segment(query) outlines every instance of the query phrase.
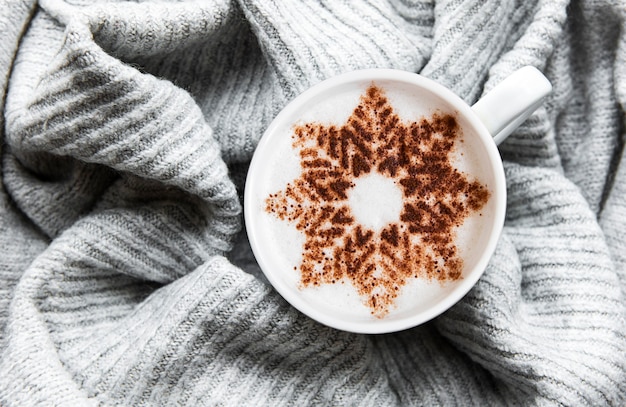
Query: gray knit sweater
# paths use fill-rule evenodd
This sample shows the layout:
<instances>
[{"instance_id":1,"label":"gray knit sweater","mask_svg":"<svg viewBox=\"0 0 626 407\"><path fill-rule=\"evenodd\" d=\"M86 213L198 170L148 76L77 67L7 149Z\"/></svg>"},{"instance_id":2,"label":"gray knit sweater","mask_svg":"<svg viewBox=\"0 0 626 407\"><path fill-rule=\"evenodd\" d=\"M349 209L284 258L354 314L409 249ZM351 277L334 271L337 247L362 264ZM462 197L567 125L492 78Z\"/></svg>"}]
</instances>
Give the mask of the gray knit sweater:
<instances>
[{"instance_id":1,"label":"gray knit sweater","mask_svg":"<svg viewBox=\"0 0 626 407\"><path fill-rule=\"evenodd\" d=\"M626 2L622 0L465 0L218 0L198 2L101 2L85 0L3 0L0 10L0 167L0 406L333 405L626 405L626 162L622 162L626 132ZM354 69L380 67L419 72L447 86L470 104L523 64L535 66L547 74L555 89L541 108L500 147L507 177L508 203L505 229L484 276L461 302L430 323L391 335L356 335L328 328L297 312L276 293L258 269L242 227L241 200L247 165L262 133L281 108L302 91L328 77Z\"/></svg>"}]
</instances>

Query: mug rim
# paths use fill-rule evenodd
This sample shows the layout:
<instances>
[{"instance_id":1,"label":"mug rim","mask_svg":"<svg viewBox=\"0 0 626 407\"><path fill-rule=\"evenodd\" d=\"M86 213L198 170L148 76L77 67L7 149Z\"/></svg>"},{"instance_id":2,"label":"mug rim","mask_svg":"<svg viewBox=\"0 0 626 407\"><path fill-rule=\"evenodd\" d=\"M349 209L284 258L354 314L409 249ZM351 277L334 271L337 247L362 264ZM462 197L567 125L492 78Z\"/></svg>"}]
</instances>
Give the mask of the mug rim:
<instances>
[{"instance_id":1,"label":"mug rim","mask_svg":"<svg viewBox=\"0 0 626 407\"><path fill-rule=\"evenodd\" d=\"M464 297L482 276L492 256L503 229L506 207L506 184L503 164L496 143L485 126L468 104L448 88L428 78L416 73L395 69L375 68L347 72L327 79L304 91L285 106L272 121L260 139L251 159L244 187L244 211L245 225L251 249L260 268L270 283L287 302L306 315L323 324L333 328L354 333L379 334L399 331L420 325L436 317L450 308ZM488 231L490 235L483 251L474 267L466 272L455 288L442 299L427 309L401 319L368 321L347 321L321 311L304 300L281 280L276 277L270 260L271 254L267 254L259 245L260 236L253 214L254 210L251 184L256 183L257 173L254 168L264 164L264 156L271 152L272 135L287 121L291 121L293 114L317 96L339 86L364 81L394 81L420 87L442 98L454 108L473 128L489 157L490 168L494 181L492 197L495 201L492 226Z\"/></svg>"}]
</instances>

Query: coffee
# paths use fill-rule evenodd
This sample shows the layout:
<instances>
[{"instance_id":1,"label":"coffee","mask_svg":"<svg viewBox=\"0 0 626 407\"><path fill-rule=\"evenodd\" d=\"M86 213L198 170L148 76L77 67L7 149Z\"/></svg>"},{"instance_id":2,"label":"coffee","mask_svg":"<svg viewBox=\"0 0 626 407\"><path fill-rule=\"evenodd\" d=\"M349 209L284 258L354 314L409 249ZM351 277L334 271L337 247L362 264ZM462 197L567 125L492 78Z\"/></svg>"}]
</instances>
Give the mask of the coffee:
<instances>
[{"instance_id":1,"label":"coffee","mask_svg":"<svg viewBox=\"0 0 626 407\"><path fill-rule=\"evenodd\" d=\"M490 168L480 160L483 144L473 141L475 136L467 122L434 96L389 80L346 86L303 107L290 123L280 130L283 134L275 139L273 159L265 163L265 184L257 188L258 205L255 215L259 217L269 247L276 252L287 284L296 288L306 300L334 312L346 314L350 318L392 318L424 309L445 296L483 254L482 219L492 216Z\"/></svg>"}]
</instances>

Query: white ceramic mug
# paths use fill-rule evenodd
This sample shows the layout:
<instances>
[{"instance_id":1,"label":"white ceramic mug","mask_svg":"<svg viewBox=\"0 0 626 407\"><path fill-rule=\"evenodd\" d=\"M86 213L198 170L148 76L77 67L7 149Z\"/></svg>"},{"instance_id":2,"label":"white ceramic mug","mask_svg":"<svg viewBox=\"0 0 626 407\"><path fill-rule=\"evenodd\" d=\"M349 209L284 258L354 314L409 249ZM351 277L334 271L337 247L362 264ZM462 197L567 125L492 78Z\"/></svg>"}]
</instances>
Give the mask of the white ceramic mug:
<instances>
[{"instance_id":1,"label":"white ceramic mug","mask_svg":"<svg viewBox=\"0 0 626 407\"><path fill-rule=\"evenodd\" d=\"M417 74L390 69L375 69L350 72L324 81L301 94L282 110L264 133L251 162L245 187L244 208L247 232L255 257L268 280L289 303L309 317L334 328L359 333L383 333L407 329L432 319L459 301L481 277L495 248L503 227L506 204L506 186L502 162L496 145L503 140L533 112L551 90L550 82L535 68L525 66L507 78L471 107L446 87ZM431 158L447 166L441 177L461 186L476 185L488 192L483 203L472 206L466 191L453 196L446 184L431 189L416 170ZM431 239L424 218L426 213L431 213L431 224L452 227L451 240L436 246L433 242L446 237L440 232ZM412 151L421 158L410 157L404 152L401 160L397 138L412 131ZM372 131L376 133L376 147L361 157L358 144L371 138ZM340 155L340 144L352 140L350 134L341 135L345 128L361 136ZM450 219L454 226L439 220L443 211L460 207ZM415 141L418 133L428 135L431 144L425 147ZM419 184L429 195L409 194L413 184ZM378 130L383 116L386 123L400 123L393 129ZM410 217L409 208L427 207L422 215ZM416 264L428 264L428 272L412 270ZM451 148L440 153L428 151L436 147ZM326 197L323 191L329 185L334 191ZM372 150L383 154L378 158L370 157ZM434 173L425 175L427 180L440 177ZM449 121L454 131L442 130ZM388 162L394 162L399 169L389 169ZM360 171L358 165L363 159L368 162ZM362 247L354 248L361 236ZM445 144L446 136L455 142Z\"/></svg>"}]
</instances>

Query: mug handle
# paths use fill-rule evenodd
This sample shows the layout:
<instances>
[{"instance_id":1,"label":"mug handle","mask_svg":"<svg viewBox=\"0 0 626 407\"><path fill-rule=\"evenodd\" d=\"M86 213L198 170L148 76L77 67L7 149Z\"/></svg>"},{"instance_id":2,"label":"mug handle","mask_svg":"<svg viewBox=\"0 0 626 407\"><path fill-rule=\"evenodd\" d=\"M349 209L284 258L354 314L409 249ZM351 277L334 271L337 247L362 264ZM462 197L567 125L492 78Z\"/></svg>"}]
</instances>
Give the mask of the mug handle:
<instances>
[{"instance_id":1,"label":"mug handle","mask_svg":"<svg viewBox=\"0 0 626 407\"><path fill-rule=\"evenodd\" d=\"M540 106L545 96L551 92L552 86L548 79L537 69L531 66L526 66L517 70L497 85L471 107L474 112L492 135L496 144L500 144Z\"/></svg>"}]
</instances>

